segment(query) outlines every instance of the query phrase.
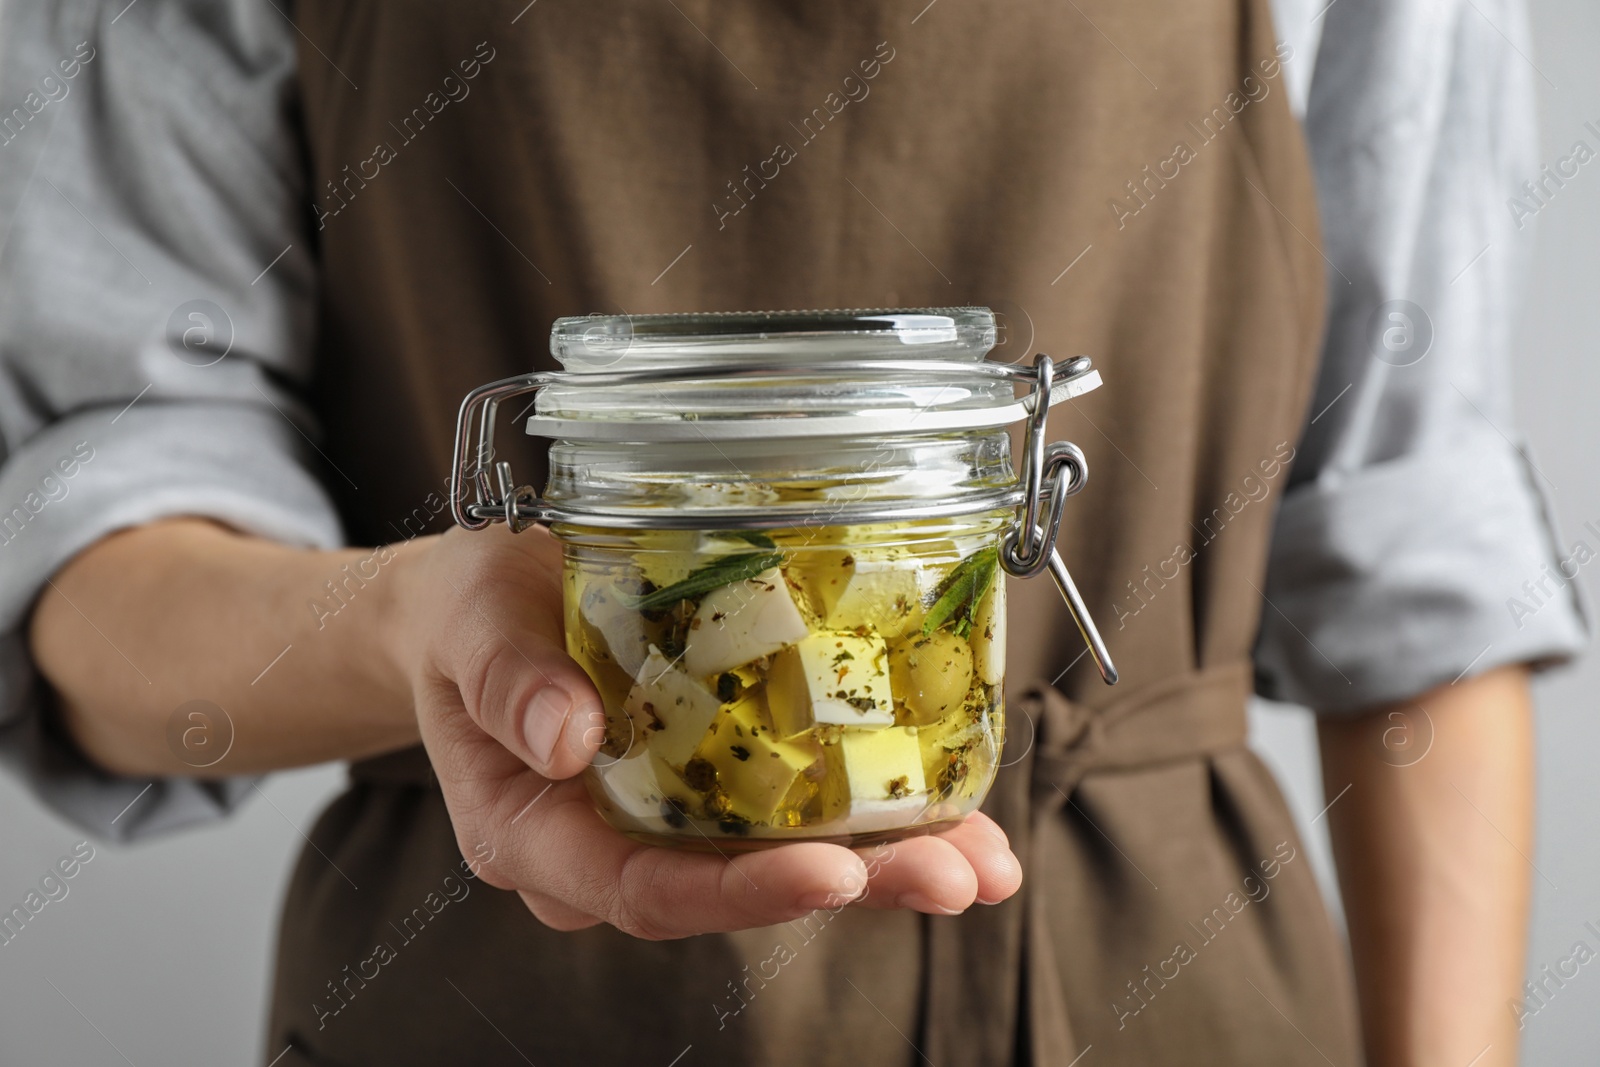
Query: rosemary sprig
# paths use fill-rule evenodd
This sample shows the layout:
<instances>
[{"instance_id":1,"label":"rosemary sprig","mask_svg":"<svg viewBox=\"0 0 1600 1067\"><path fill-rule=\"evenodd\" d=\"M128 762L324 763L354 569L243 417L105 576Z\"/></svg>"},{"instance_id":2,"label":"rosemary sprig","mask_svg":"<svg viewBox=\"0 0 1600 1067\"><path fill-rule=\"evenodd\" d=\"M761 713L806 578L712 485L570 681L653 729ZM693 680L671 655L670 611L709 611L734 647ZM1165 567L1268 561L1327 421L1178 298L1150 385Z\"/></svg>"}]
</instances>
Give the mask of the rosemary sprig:
<instances>
[{"instance_id":1,"label":"rosemary sprig","mask_svg":"<svg viewBox=\"0 0 1600 1067\"><path fill-rule=\"evenodd\" d=\"M992 547L983 549L960 561L934 591L935 599L924 620L922 632L926 637L947 623L953 623L952 628L957 636L965 638L971 632L975 609L994 581L998 563L998 550Z\"/></svg>"},{"instance_id":2,"label":"rosemary sprig","mask_svg":"<svg viewBox=\"0 0 1600 1067\"><path fill-rule=\"evenodd\" d=\"M677 582L633 600L632 606L635 610L650 611L670 606L684 600L697 598L715 589L754 577L779 565L784 557L781 552L766 553L745 553L722 557Z\"/></svg>"},{"instance_id":3,"label":"rosemary sprig","mask_svg":"<svg viewBox=\"0 0 1600 1067\"><path fill-rule=\"evenodd\" d=\"M752 530L731 532L733 536L759 548L769 549L775 549L777 545L773 538L764 532Z\"/></svg>"}]
</instances>

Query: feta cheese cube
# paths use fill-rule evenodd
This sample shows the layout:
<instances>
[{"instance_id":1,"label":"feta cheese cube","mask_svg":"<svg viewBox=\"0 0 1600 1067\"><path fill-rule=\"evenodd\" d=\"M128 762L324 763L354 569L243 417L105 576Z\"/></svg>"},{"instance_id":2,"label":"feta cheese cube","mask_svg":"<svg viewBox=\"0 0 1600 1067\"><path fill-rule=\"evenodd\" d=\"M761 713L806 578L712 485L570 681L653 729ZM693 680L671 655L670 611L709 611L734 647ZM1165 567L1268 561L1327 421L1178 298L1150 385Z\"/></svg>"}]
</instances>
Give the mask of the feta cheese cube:
<instances>
[{"instance_id":1,"label":"feta cheese cube","mask_svg":"<svg viewBox=\"0 0 1600 1067\"><path fill-rule=\"evenodd\" d=\"M820 624L829 600L825 598L830 586L841 587L848 576L850 554L847 550L823 547L824 542L806 545L792 554L786 564L784 574L794 599L805 615ZM832 599L837 599L838 589L831 592Z\"/></svg>"},{"instance_id":2,"label":"feta cheese cube","mask_svg":"<svg viewBox=\"0 0 1600 1067\"><path fill-rule=\"evenodd\" d=\"M702 678L715 675L771 654L806 637L809 629L793 601L779 570L773 568L747 580L735 582L710 592L702 599L690 624L684 666L691 675Z\"/></svg>"},{"instance_id":3,"label":"feta cheese cube","mask_svg":"<svg viewBox=\"0 0 1600 1067\"><path fill-rule=\"evenodd\" d=\"M634 724L635 736L643 739L649 750L676 768L681 768L693 754L720 708L720 701L701 682L668 659L652 645L624 706Z\"/></svg>"},{"instance_id":4,"label":"feta cheese cube","mask_svg":"<svg viewBox=\"0 0 1600 1067\"><path fill-rule=\"evenodd\" d=\"M949 816L940 806L933 806L933 798L925 793L904 798L854 802L842 822L844 830L853 834L862 834L903 828L933 822Z\"/></svg>"},{"instance_id":5,"label":"feta cheese cube","mask_svg":"<svg viewBox=\"0 0 1600 1067\"><path fill-rule=\"evenodd\" d=\"M645 621L637 609L628 606L629 600L611 580L598 580L584 589L580 604L581 623L591 632L585 635L590 648L607 654L630 678L636 677L647 656L651 641Z\"/></svg>"},{"instance_id":6,"label":"feta cheese cube","mask_svg":"<svg viewBox=\"0 0 1600 1067\"><path fill-rule=\"evenodd\" d=\"M780 736L791 737L819 724L892 727L894 715L888 668L888 648L882 636L869 632L865 637L849 631L821 631L808 636L774 656L765 689L772 720Z\"/></svg>"},{"instance_id":7,"label":"feta cheese cube","mask_svg":"<svg viewBox=\"0 0 1600 1067\"><path fill-rule=\"evenodd\" d=\"M691 806L697 802L697 796L663 759L640 752L628 758L605 763L597 761L590 770L600 781L603 802L631 818L653 824L662 817L664 801L669 797Z\"/></svg>"},{"instance_id":8,"label":"feta cheese cube","mask_svg":"<svg viewBox=\"0 0 1600 1067\"><path fill-rule=\"evenodd\" d=\"M869 625L887 638L899 637L915 624L920 624L923 615L921 570L912 559L867 559L847 555L840 574L816 585L822 602L824 623L830 628L847 630Z\"/></svg>"},{"instance_id":9,"label":"feta cheese cube","mask_svg":"<svg viewBox=\"0 0 1600 1067\"><path fill-rule=\"evenodd\" d=\"M718 779L733 814L755 823L769 824L780 810L802 807L816 788L806 777L806 771L822 757L821 745L811 741L791 742L780 739L775 734L759 695L753 695L726 706L697 750L696 757L709 761L717 770Z\"/></svg>"},{"instance_id":10,"label":"feta cheese cube","mask_svg":"<svg viewBox=\"0 0 1600 1067\"><path fill-rule=\"evenodd\" d=\"M923 765L923 753L915 728L891 727L871 730L845 729L835 743L823 745L827 773L823 783L823 811L830 817L844 816L846 828L858 833L912 824L929 803Z\"/></svg>"}]
</instances>

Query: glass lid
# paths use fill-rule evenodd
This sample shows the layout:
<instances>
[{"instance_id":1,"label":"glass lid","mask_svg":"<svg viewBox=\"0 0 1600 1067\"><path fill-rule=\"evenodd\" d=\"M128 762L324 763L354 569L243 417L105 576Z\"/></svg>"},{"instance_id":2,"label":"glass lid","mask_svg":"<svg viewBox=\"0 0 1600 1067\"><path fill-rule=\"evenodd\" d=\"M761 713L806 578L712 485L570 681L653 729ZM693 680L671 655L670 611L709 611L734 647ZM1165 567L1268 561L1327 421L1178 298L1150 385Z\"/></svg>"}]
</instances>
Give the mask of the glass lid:
<instances>
[{"instance_id":1,"label":"glass lid","mask_svg":"<svg viewBox=\"0 0 1600 1067\"><path fill-rule=\"evenodd\" d=\"M633 367L740 361L753 357L816 360L897 358L981 359L997 342L994 315L988 308L949 308L812 310L567 317L556 320L551 335L551 350L568 373L578 374Z\"/></svg>"},{"instance_id":2,"label":"glass lid","mask_svg":"<svg viewBox=\"0 0 1600 1067\"><path fill-rule=\"evenodd\" d=\"M987 307L819 310L569 317L555 321L550 348L564 368L546 380L525 428L529 434L571 441L635 441L806 438L882 433L939 433L1004 427L1025 417L1030 406L1016 395L1019 369L984 360L997 341L995 315ZM1100 380L1083 359L1081 373L1065 362L1051 398L1052 404L1093 389Z\"/></svg>"}]
</instances>

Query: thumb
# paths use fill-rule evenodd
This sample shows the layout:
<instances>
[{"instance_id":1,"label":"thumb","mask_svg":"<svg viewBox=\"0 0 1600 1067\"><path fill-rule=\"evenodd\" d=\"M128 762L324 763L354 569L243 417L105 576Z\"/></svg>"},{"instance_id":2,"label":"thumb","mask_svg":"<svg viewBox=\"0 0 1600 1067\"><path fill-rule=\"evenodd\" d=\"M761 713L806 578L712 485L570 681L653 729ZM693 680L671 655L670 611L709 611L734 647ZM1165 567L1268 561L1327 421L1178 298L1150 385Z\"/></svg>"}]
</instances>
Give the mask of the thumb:
<instances>
[{"instance_id":1,"label":"thumb","mask_svg":"<svg viewBox=\"0 0 1600 1067\"><path fill-rule=\"evenodd\" d=\"M549 778L571 778L590 763L606 736L602 699L582 667L565 653L561 629L560 557L553 544L529 533L510 552L505 537L480 536L471 543L489 550L449 584L459 600L449 612L443 670L459 691L462 705L477 726L530 767Z\"/></svg>"},{"instance_id":2,"label":"thumb","mask_svg":"<svg viewBox=\"0 0 1600 1067\"><path fill-rule=\"evenodd\" d=\"M467 658L467 669L457 681L467 713L481 729L543 776L550 778L569 778L588 766L605 738L605 720L601 698L582 668L544 635L491 631L477 636L482 645Z\"/></svg>"},{"instance_id":3,"label":"thumb","mask_svg":"<svg viewBox=\"0 0 1600 1067\"><path fill-rule=\"evenodd\" d=\"M605 739L605 709L589 676L566 652L562 634L562 549L541 527L516 535L501 527L483 531L452 530L419 546L402 572L398 617L411 622L402 631L422 635L396 643L403 670L421 669L422 679L458 690L459 699L439 699L418 705L419 715L459 715L463 708L476 727L544 777L570 777L587 767Z\"/></svg>"}]
</instances>

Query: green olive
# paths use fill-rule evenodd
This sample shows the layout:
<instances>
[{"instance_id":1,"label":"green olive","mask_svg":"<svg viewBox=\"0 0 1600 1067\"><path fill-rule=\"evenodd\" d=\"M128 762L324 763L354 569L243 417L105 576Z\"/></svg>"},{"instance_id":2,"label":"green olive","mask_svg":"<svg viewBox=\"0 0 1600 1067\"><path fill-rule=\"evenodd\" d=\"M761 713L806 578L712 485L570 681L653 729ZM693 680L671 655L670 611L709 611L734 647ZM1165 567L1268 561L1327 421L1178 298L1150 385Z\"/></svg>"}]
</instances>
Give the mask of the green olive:
<instances>
[{"instance_id":1,"label":"green olive","mask_svg":"<svg viewBox=\"0 0 1600 1067\"><path fill-rule=\"evenodd\" d=\"M970 687L973 673L973 662L968 644L949 630L940 630L926 637L920 635L892 644L889 655L891 689L895 697L910 713L910 722L919 725L930 725L961 705Z\"/></svg>"}]
</instances>

